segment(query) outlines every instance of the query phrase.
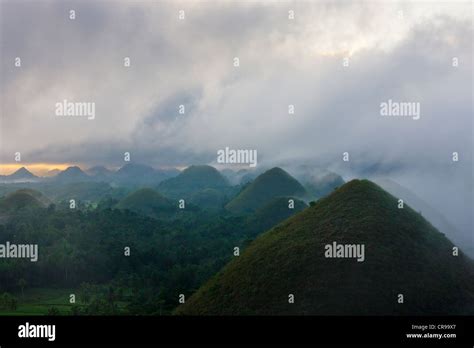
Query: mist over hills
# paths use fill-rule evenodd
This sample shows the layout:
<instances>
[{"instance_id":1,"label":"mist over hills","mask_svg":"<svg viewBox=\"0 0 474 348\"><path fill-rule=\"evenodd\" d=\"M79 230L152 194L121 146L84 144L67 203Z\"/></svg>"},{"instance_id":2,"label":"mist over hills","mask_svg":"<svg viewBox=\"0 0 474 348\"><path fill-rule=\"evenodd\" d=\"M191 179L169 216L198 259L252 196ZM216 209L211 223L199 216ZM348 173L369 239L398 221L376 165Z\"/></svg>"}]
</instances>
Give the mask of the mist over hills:
<instances>
[{"instance_id":1,"label":"mist over hills","mask_svg":"<svg viewBox=\"0 0 474 348\"><path fill-rule=\"evenodd\" d=\"M48 177L38 177L23 167L11 174L0 177L0 196L24 188L33 189L42 193L52 202L56 203L73 199L92 202L109 199L118 201L130 193L141 188L152 188L170 200L184 199L192 205L216 211L224 209L237 214L251 214L275 197L298 197L307 203L311 200L317 200L325 196L344 183L344 179L338 174L313 164L290 167L289 172L293 174L294 191L287 191L284 183L289 176L283 175L269 175L272 171L258 174L261 170L238 169L234 170L227 168L219 172L214 167L205 165L190 166L181 172L176 169L156 169L150 166L136 163L128 163L115 171L99 165L85 171L78 166L72 166L62 171L52 170L58 174ZM474 256L473 238L470 231L466 231L457 227L439 211L412 192L392 180L377 176L374 180L394 195L404 200L422 214L436 227L464 249L469 255ZM282 179L281 184L271 183L274 177Z\"/></svg>"},{"instance_id":2,"label":"mist over hills","mask_svg":"<svg viewBox=\"0 0 474 348\"><path fill-rule=\"evenodd\" d=\"M384 177L373 179L374 182L399 199L401 199L422 215L434 226L440 231L448 236L448 238L459 246L472 258L474 257L474 236L470 233L463 233L439 211L434 208L429 204L407 188L390 179Z\"/></svg>"},{"instance_id":3,"label":"mist over hills","mask_svg":"<svg viewBox=\"0 0 474 348\"><path fill-rule=\"evenodd\" d=\"M420 215L406 205L404 209L397 209L397 199L373 183L365 180L353 180L319 201L313 206L285 221L259 237L240 256L235 258L186 302L177 309L177 314L196 315L302 315L388 315L411 314L472 314L474 310L474 263L461 253L453 257L453 244ZM335 242L345 244L364 244L366 257L362 263L352 258L327 258L324 247ZM294 303L289 302L289 294L294 295ZM398 302L399 294L403 295L403 303Z\"/></svg>"},{"instance_id":4,"label":"mist over hills","mask_svg":"<svg viewBox=\"0 0 474 348\"><path fill-rule=\"evenodd\" d=\"M179 171L175 169L170 169L166 170L162 169L156 169L150 166L142 164L128 163L120 168L118 171L113 174L112 179L112 183L119 185L133 185L138 186L142 185L151 186L159 184L162 181L175 176L179 174Z\"/></svg>"},{"instance_id":5,"label":"mist over hills","mask_svg":"<svg viewBox=\"0 0 474 348\"><path fill-rule=\"evenodd\" d=\"M111 170L103 166L95 166L86 170L86 173L89 175L97 177L99 176L104 177L108 177L114 174L114 171Z\"/></svg>"},{"instance_id":6,"label":"mist over hills","mask_svg":"<svg viewBox=\"0 0 474 348\"><path fill-rule=\"evenodd\" d=\"M44 177L53 177L60 173L61 171L61 170L56 168L56 169L49 170L47 173L45 173Z\"/></svg>"},{"instance_id":7,"label":"mist over hills","mask_svg":"<svg viewBox=\"0 0 474 348\"><path fill-rule=\"evenodd\" d=\"M238 202L243 199L257 187L261 186L262 178L254 180L262 175L261 170L238 169L234 170L227 168L220 172L211 166L190 166L181 172L176 169L156 169L150 166L136 163L128 163L115 171L102 166L96 166L83 171L79 166L73 166L61 171L56 169L51 171L52 176L38 177L24 167L9 175L0 176L0 196L22 188L28 188L38 190L54 201L72 198L95 201L105 198L121 199L127 194L135 190L146 187L153 188L161 194L174 200L182 198L193 204L207 209L220 210L227 206L228 210L235 213L252 213L259 204L258 199L268 202L264 195L255 200L249 199L250 204L244 203L240 208ZM403 198L421 213L440 230L445 233L457 243L462 244L470 255L474 255L471 233L457 226L417 195L391 180L376 176L374 180L393 194ZM307 192L301 196L301 187L296 190L300 192L293 195L308 202L325 196L344 183L344 179L338 174L315 165L293 165L288 170ZM267 189L273 196L292 196L287 192L279 192L280 188Z\"/></svg>"},{"instance_id":8,"label":"mist over hills","mask_svg":"<svg viewBox=\"0 0 474 348\"><path fill-rule=\"evenodd\" d=\"M65 183L72 182L79 182L88 181L92 178L88 175L77 166L72 166L59 173L54 177L54 180L57 181Z\"/></svg>"},{"instance_id":9,"label":"mist over hills","mask_svg":"<svg viewBox=\"0 0 474 348\"><path fill-rule=\"evenodd\" d=\"M222 170L221 171L221 172L229 181L232 185L244 185L252 181L258 176L264 172L266 170L258 169L249 170L247 169L240 169L236 171L235 171L231 169L227 168Z\"/></svg>"},{"instance_id":10,"label":"mist over hills","mask_svg":"<svg viewBox=\"0 0 474 348\"><path fill-rule=\"evenodd\" d=\"M180 172L176 169L156 169L148 165L132 163L127 163L115 171L109 169L104 166L96 166L92 167L87 170L83 170L78 166L70 166L64 170L54 169L50 171L43 177L37 176L29 172L24 166L11 175L0 176L0 182L6 183L25 182L23 183L34 182L59 182L63 183L96 181L99 182L107 182L116 185L138 186L141 185L155 185L168 178L175 176Z\"/></svg>"},{"instance_id":11,"label":"mist over hills","mask_svg":"<svg viewBox=\"0 0 474 348\"><path fill-rule=\"evenodd\" d=\"M98 202L102 199L111 199L120 200L130 193L141 188L154 188L157 192L174 201L181 198L196 206L200 206L204 209L220 210L225 209L233 213L244 214L254 213L257 207L261 207L275 197L292 196L283 186L270 183L272 175L257 175L262 170L237 169L239 170L224 169L220 172L211 166L190 166L181 172L175 169L157 169L143 164L127 163L116 171L100 166L89 168L86 172L77 166L72 166L63 171L52 170L59 173L50 177L39 177L31 173L27 168L23 167L12 174L0 177L0 196L24 187L41 192L53 202L72 199ZM474 247L468 233L461 231L442 214L412 192L391 180L376 177L375 181L394 195L404 199L418 211L425 215L431 223L455 242L463 246L470 255L474 255ZM314 165L291 166L289 172L294 174L293 179L298 180L292 197L300 197L307 203L325 196L345 182L340 175ZM253 193L255 189L270 192L269 196ZM303 194L300 185L307 191ZM252 195L259 196L253 200ZM285 175L281 175L283 183Z\"/></svg>"},{"instance_id":12,"label":"mist over hills","mask_svg":"<svg viewBox=\"0 0 474 348\"><path fill-rule=\"evenodd\" d=\"M40 178L33 174L24 167L22 167L10 175L0 175L0 182L10 183L21 182L34 182L36 181Z\"/></svg>"},{"instance_id":13,"label":"mist over hills","mask_svg":"<svg viewBox=\"0 0 474 348\"><path fill-rule=\"evenodd\" d=\"M305 187L312 196L316 198L320 198L325 196L330 193L335 189L340 186L342 186L345 182L341 176L337 174L328 172L323 174L319 176L312 176L303 182Z\"/></svg>"}]
</instances>

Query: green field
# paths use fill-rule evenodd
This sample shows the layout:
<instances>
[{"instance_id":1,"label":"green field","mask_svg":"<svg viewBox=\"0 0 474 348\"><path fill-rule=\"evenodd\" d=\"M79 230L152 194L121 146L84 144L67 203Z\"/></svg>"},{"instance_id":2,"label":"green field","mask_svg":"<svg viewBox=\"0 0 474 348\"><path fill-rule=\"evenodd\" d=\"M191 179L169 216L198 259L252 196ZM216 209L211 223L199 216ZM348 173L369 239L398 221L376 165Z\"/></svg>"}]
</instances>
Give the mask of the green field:
<instances>
[{"instance_id":1,"label":"green field","mask_svg":"<svg viewBox=\"0 0 474 348\"><path fill-rule=\"evenodd\" d=\"M24 291L24 294L18 293L13 294L18 300L18 306L16 310L8 310L0 309L0 315L3 316L38 315L47 315L49 310L53 307L57 309L60 315L72 315L71 311L74 305L77 306L82 306L86 305L79 299L78 292L72 289L31 288ZM71 294L75 294L76 298L75 304L69 303L69 298ZM119 309L124 309L127 303L123 302L118 302L117 304Z\"/></svg>"},{"instance_id":2,"label":"green field","mask_svg":"<svg viewBox=\"0 0 474 348\"><path fill-rule=\"evenodd\" d=\"M21 293L13 294L18 300L18 306L16 310L0 310L0 315L46 315L51 306L57 308L60 314L67 315L71 313L70 310L72 306L69 302L69 295L75 291L67 289L30 288L32 289L25 290L23 297ZM76 294L76 306L79 301Z\"/></svg>"}]
</instances>

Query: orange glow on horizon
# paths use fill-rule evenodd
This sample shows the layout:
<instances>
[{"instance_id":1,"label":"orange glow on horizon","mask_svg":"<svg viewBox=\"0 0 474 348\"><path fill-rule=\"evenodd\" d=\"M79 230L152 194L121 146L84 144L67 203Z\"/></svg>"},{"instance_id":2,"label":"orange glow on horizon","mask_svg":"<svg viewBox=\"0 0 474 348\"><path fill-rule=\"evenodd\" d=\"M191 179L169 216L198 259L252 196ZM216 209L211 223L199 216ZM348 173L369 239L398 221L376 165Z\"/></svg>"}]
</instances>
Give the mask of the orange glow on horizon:
<instances>
[{"instance_id":1,"label":"orange glow on horizon","mask_svg":"<svg viewBox=\"0 0 474 348\"><path fill-rule=\"evenodd\" d=\"M9 175L13 173L22 167L24 167L28 170L34 174L38 176L42 176L46 175L51 170L55 169L64 170L69 167L76 164L62 163L10 163L8 164L0 164L0 175Z\"/></svg>"}]
</instances>

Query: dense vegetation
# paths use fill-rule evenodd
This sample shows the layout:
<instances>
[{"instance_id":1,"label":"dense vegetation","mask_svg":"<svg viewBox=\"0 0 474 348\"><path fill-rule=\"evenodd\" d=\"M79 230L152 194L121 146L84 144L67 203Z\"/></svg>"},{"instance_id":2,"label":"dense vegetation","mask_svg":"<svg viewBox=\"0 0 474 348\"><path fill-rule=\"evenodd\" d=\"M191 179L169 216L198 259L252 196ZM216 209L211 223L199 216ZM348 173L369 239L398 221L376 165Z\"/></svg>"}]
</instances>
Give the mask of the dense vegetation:
<instances>
[{"instance_id":1,"label":"dense vegetation","mask_svg":"<svg viewBox=\"0 0 474 348\"><path fill-rule=\"evenodd\" d=\"M50 287L76 289L77 293L82 293L81 284L86 283L100 285L106 284L120 300L128 302L125 313L167 313L177 305L179 294L189 295L205 280L221 268L232 256L234 246L242 247L246 240L254 237L258 231L246 225L243 218L210 215L202 213L170 221L161 221L136 214L127 210L80 211L58 210L51 206L47 209L35 208L18 210L4 225L0 225L0 243L37 243L39 247L39 260L34 263L28 260L3 259L0 265L0 292L20 292L22 280L27 288ZM97 288L91 296L102 300L106 298ZM130 247L130 256L125 256L125 247ZM107 312L108 308L97 308L98 313Z\"/></svg>"},{"instance_id":2,"label":"dense vegetation","mask_svg":"<svg viewBox=\"0 0 474 348\"><path fill-rule=\"evenodd\" d=\"M51 186L44 183L25 185L54 193L55 203L36 189L17 189L20 184L4 185L6 192L17 188L0 199L0 243L39 244L39 258L37 262L19 259L0 259L0 303L0 314L168 314L178 305L179 294L189 296L234 256L235 247L243 248L262 231L304 208L305 204L296 200L294 209L289 209L287 200L276 202L259 212L259 216L234 216L222 208L227 201L226 193L214 188L207 188L192 194L184 209L179 209L177 199L167 198L151 188L138 189L125 196L123 190L105 183L81 182ZM90 201L77 200L75 209L70 209L69 198L77 198L79 192L81 197L94 198ZM75 305L69 302L69 294L74 294L77 298ZM97 202L94 190L104 197ZM126 255L126 247L130 247L130 256Z\"/></svg>"}]
</instances>

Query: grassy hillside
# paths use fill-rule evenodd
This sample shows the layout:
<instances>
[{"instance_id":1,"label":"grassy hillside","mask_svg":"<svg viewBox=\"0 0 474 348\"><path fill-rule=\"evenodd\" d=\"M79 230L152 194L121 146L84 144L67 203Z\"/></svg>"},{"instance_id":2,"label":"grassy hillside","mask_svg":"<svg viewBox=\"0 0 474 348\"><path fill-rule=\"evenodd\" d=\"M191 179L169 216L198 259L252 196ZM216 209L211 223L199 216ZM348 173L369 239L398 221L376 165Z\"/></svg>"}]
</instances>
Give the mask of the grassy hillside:
<instances>
[{"instance_id":1,"label":"grassy hillside","mask_svg":"<svg viewBox=\"0 0 474 348\"><path fill-rule=\"evenodd\" d=\"M0 200L0 210L2 211L9 212L27 208L38 208L46 206L37 198L43 197L46 199L41 193L33 190L18 190L7 195L7 196Z\"/></svg>"},{"instance_id":2,"label":"grassy hillside","mask_svg":"<svg viewBox=\"0 0 474 348\"><path fill-rule=\"evenodd\" d=\"M252 212L268 203L275 198L285 196L299 197L305 195L306 192L302 185L295 179L281 168L276 167L267 171L259 176L236 197L226 205L226 209L234 213L247 213Z\"/></svg>"},{"instance_id":3,"label":"grassy hillside","mask_svg":"<svg viewBox=\"0 0 474 348\"><path fill-rule=\"evenodd\" d=\"M24 189L20 189L16 191L16 194L23 193L29 194L31 196L37 199L41 204L42 205L46 207L50 204L52 203L52 201L42 193L39 191L33 189L25 188Z\"/></svg>"},{"instance_id":4,"label":"grassy hillside","mask_svg":"<svg viewBox=\"0 0 474 348\"><path fill-rule=\"evenodd\" d=\"M218 190L227 189L230 185L226 178L218 171L213 167L205 165L194 165L187 168L177 176L163 181L158 187L158 191L163 193L164 195L175 198L186 198L199 191L206 189L214 189Z\"/></svg>"},{"instance_id":5,"label":"grassy hillside","mask_svg":"<svg viewBox=\"0 0 474 348\"><path fill-rule=\"evenodd\" d=\"M195 315L306 315L388 315L411 314L474 314L474 263L462 254L456 257L452 255L452 243L421 216L406 205L404 209L397 209L397 199L367 180L353 180L319 201L313 206L285 221L257 238L240 256L235 258L181 306L176 310L176 314ZM352 258L325 258L325 245L335 242L342 244L363 244L365 248L365 262L358 262ZM404 294L404 304L398 303L398 294ZM289 293L294 295L294 304L288 301Z\"/></svg>"},{"instance_id":6,"label":"grassy hillside","mask_svg":"<svg viewBox=\"0 0 474 348\"><path fill-rule=\"evenodd\" d=\"M121 209L126 209L140 214L153 216L154 215L165 212L175 211L176 209L175 205L171 201L152 189L146 188L135 191L124 198L117 204L116 208Z\"/></svg>"},{"instance_id":7,"label":"grassy hillside","mask_svg":"<svg viewBox=\"0 0 474 348\"><path fill-rule=\"evenodd\" d=\"M260 230L266 230L274 226L290 217L295 214L305 209L308 206L302 201L289 197L279 197L273 199L268 203L262 207L256 210L254 214L249 217L249 224L256 227ZM289 199L293 199L294 203L294 206L291 210L289 207Z\"/></svg>"}]
</instances>

